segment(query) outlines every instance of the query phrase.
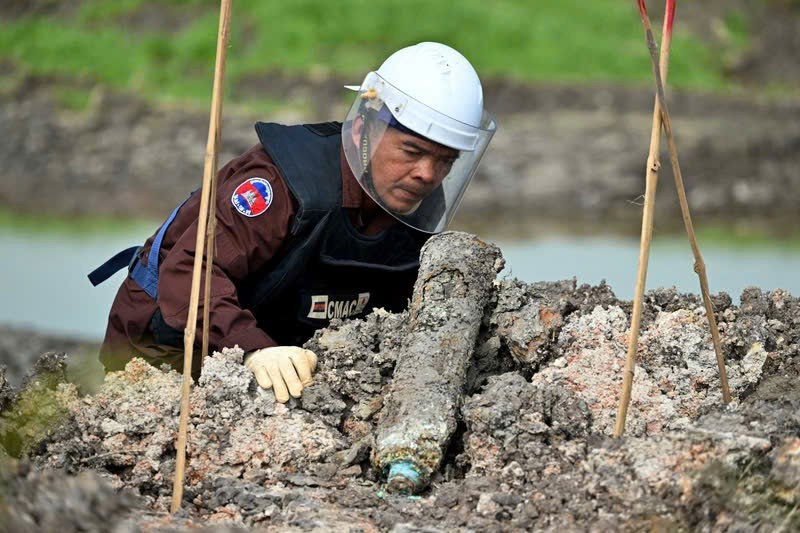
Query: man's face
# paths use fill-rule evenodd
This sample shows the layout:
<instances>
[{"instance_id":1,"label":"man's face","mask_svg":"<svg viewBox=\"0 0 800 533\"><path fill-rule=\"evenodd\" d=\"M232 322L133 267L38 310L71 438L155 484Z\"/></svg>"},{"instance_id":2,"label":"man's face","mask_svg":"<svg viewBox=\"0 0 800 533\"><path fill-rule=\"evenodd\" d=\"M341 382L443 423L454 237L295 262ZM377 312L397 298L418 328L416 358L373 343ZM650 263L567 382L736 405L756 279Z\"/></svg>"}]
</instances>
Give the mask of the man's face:
<instances>
[{"instance_id":1,"label":"man's face","mask_svg":"<svg viewBox=\"0 0 800 533\"><path fill-rule=\"evenodd\" d=\"M401 214L408 214L414 211L423 199L436 189L448 174L458 156L458 151L419 137L389 127L381 138L380 142L371 159L373 186L386 207L392 211Z\"/></svg>"}]
</instances>

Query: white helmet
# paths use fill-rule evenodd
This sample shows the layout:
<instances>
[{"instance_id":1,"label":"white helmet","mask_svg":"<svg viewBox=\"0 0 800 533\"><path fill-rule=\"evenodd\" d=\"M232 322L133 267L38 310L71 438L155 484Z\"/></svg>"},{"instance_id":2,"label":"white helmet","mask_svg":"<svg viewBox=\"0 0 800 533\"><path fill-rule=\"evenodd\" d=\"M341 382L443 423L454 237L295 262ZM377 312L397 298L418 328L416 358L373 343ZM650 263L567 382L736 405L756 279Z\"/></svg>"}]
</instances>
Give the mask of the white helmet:
<instances>
[{"instance_id":1,"label":"white helmet","mask_svg":"<svg viewBox=\"0 0 800 533\"><path fill-rule=\"evenodd\" d=\"M343 145L347 160L356 178L364 189L376 202L401 221L419 230L434 233L444 230L452 218L467 186L496 129L495 121L483 108L483 95L480 81L473 67L459 52L443 44L426 42L399 50L390 56L377 71L368 73L360 87L347 87L359 92L342 127ZM401 212L391 208L376 186L382 176L373 176L372 159L389 126L407 134L418 136L449 149L455 154L436 188L427 192L412 208Z\"/></svg>"}]
</instances>

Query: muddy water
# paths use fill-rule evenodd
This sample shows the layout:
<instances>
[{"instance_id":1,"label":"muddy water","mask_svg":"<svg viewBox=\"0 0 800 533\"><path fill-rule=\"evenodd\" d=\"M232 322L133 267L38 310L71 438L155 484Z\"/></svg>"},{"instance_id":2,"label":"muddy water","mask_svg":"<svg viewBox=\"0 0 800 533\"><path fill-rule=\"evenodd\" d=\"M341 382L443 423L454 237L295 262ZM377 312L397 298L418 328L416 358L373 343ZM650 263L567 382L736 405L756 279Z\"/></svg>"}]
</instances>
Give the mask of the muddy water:
<instances>
[{"instance_id":1,"label":"muddy water","mask_svg":"<svg viewBox=\"0 0 800 533\"><path fill-rule=\"evenodd\" d=\"M47 333L60 334L89 339L100 339L104 332L108 309L124 273L119 273L96 289L89 284L86 274L119 250L142 241L151 233L154 225L139 225L116 232L95 232L91 235L60 231L56 233L0 228L0 324L32 328ZM638 253L638 240L602 235L587 237L562 236L521 240L486 234L483 238L498 243L508 263L500 276L513 276L527 282L577 277L579 283L598 283L605 278L619 298L631 299L633 293ZM794 294L800 294L800 245L766 240L739 247L730 242L701 242L712 292L727 291L736 302L743 288L754 285L766 290L783 288ZM648 288L676 286L682 292L698 292L698 281L692 270L693 259L684 236L657 237L653 243L647 284Z\"/></svg>"},{"instance_id":2,"label":"muddy water","mask_svg":"<svg viewBox=\"0 0 800 533\"><path fill-rule=\"evenodd\" d=\"M144 240L152 231L152 225L133 227L117 232L99 232L94 235L60 231L56 232L45 232L0 228L0 294L2 298L0 308L0 323L39 330L46 333L73 336L89 340L103 338L108 310L124 274L120 272L98 287L92 287L86 276L92 270L118 251Z\"/></svg>"},{"instance_id":3,"label":"muddy water","mask_svg":"<svg viewBox=\"0 0 800 533\"><path fill-rule=\"evenodd\" d=\"M604 278L620 299L632 299L635 285L639 251L639 240L597 236L585 238L563 237L553 240L498 242L507 261L506 273L528 282L557 280L576 275L579 283L597 284ZM766 240L738 248L725 243L700 243L712 293L727 291L736 303L744 287L756 286L764 290L785 289L792 294L800 294L800 247L787 245L782 241L770 241ZM680 292L699 293L699 280L693 270L694 260L687 239L682 235L655 238L651 248L647 279L647 288L675 286Z\"/></svg>"}]
</instances>

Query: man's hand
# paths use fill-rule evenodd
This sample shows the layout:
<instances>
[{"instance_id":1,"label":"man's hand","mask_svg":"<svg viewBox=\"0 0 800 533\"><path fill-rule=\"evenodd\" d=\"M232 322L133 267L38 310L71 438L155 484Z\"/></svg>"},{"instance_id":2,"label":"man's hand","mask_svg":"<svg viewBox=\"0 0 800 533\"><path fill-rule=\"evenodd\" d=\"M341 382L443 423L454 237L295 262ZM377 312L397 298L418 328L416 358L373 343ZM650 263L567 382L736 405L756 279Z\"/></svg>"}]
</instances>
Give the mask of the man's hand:
<instances>
[{"instance_id":1,"label":"man's hand","mask_svg":"<svg viewBox=\"0 0 800 533\"><path fill-rule=\"evenodd\" d=\"M302 394L303 388L312 383L312 376L317 364L317 357L312 351L293 346L277 346L254 351L244 357L244 365L254 373L258 383L264 389L274 389L275 397L278 402L284 403L288 401L290 395L298 399Z\"/></svg>"}]
</instances>

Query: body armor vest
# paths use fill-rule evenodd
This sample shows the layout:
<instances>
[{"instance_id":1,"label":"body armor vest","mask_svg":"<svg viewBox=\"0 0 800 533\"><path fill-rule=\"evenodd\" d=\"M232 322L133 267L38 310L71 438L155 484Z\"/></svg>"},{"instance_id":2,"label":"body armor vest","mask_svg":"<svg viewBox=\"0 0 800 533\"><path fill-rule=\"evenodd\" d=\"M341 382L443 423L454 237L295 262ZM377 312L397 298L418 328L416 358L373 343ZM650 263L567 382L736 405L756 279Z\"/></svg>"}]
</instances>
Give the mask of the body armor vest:
<instances>
[{"instance_id":1,"label":"body armor vest","mask_svg":"<svg viewBox=\"0 0 800 533\"><path fill-rule=\"evenodd\" d=\"M256 129L261 143L280 171L297 204L297 212L292 226L288 250L265 267L262 273L239 289L240 304L254 313L260 326L280 344L300 345L318 329L326 326L331 319L363 316L377 306L395 312L404 309L411 294L418 270L420 249L429 236L398 223L376 235L364 236L356 231L342 207L341 140L339 123L297 126L257 123Z\"/></svg>"}]
</instances>

